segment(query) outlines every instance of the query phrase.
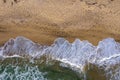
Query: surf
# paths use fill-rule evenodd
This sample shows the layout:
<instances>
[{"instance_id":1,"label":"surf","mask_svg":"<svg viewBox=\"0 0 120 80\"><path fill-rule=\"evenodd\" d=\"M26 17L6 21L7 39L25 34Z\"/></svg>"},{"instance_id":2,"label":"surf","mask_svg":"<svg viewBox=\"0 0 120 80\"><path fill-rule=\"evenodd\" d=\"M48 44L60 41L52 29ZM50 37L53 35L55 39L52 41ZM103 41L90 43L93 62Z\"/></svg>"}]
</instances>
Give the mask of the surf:
<instances>
[{"instance_id":1,"label":"surf","mask_svg":"<svg viewBox=\"0 0 120 80\"><path fill-rule=\"evenodd\" d=\"M120 71L119 67L120 63L120 43L116 42L113 38L106 38L99 42L97 46L92 45L89 41L85 40L81 41L80 39L76 39L75 41L71 43L63 38L57 38L52 45L48 46L49 45L41 45L37 43L35 43L29 39L26 38L22 36L19 36L14 39L12 38L5 43L0 49L0 57L1 61L3 61L9 58L15 58L15 57L23 59L28 59L28 62L34 64L37 62L35 61L42 61L46 63L46 64L50 64L52 62L56 61L58 62L60 67L65 68L72 70L74 74L76 74L79 78L81 80L119 80L120 76ZM43 58L42 60L40 59L44 56L45 56L45 61ZM55 64L57 64L56 62Z\"/></svg>"}]
</instances>

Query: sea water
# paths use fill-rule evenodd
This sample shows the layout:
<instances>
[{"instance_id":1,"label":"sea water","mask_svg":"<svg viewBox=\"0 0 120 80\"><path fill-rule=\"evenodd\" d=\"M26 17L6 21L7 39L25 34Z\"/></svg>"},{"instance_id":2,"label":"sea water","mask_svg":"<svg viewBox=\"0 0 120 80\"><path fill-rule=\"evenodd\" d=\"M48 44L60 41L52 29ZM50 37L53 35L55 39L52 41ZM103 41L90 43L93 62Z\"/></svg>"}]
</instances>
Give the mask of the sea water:
<instances>
[{"instance_id":1,"label":"sea water","mask_svg":"<svg viewBox=\"0 0 120 80\"><path fill-rule=\"evenodd\" d=\"M120 43L116 42L113 38L108 38L103 40L99 42L97 46L92 45L90 42L86 41L81 41L80 39L76 39L73 43L71 43L63 38L59 38L55 40L53 44L50 46L37 44L30 40L24 37L18 37L15 39L11 39L6 42L0 49L0 80L119 80L120 78Z\"/></svg>"}]
</instances>

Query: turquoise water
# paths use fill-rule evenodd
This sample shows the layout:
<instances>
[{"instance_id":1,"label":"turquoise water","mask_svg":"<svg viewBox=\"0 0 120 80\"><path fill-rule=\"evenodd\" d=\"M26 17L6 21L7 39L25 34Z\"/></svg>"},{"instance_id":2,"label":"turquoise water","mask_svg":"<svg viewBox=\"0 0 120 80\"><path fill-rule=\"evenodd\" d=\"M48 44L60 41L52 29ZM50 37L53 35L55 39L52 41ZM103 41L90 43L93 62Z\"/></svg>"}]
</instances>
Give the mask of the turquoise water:
<instances>
[{"instance_id":1,"label":"turquoise water","mask_svg":"<svg viewBox=\"0 0 120 80\"><path fill-rule=\"evenodd\" d=\"M28 61L30 60L23 58L25 59L21 58L8 58L0 62L0 80L81 80L75 72L68 68L66 68L59 66L59 62L57 61L53 61L49 63L51 64L47 64L47 63L43 61L44 62L40 62L43 60L36 60L36 63L32 63Z\"/></svg>"}]
</instances>

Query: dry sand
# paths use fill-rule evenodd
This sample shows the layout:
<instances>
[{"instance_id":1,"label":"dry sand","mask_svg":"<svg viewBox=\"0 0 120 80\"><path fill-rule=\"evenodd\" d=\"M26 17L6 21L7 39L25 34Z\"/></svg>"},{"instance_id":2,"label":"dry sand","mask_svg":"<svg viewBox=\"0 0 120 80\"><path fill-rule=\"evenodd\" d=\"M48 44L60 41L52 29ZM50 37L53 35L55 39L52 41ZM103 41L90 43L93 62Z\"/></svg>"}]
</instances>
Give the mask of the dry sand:
<instances>
[{"instance_id":1,"label":"dry sand","mask_svg":"<svg viewBox=\"0 0 120 80\"><path fill-rule=\"evenodd\" d=\"M50 44L58 37L63 37L67 39L72 42L75 38L78 38L82 40L88 40L95 45L101 40L105 38L110 37L115 38L116 41L120 41L120 0L0 0L0 43L1 45L5 43L9 38L19 36L24 36L29 38L32 40L41 44L45 44L49 45Z\"/></svg>"}]
</instances>

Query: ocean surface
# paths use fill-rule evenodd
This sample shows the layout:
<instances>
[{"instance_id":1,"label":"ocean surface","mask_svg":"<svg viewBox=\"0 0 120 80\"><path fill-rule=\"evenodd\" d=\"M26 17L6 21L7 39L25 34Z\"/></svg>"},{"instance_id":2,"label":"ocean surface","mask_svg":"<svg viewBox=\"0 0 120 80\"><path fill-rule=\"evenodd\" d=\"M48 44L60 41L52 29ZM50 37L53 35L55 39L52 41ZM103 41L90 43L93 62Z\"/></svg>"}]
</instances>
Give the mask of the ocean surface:
<instances>
[{"instance_id":1,"label":"ocean surface","mask_svg":"<svg viewBox=\"0 0 120 80\"><path fill-rule=\"evenodd\" d=\"M75 41L71 43L63 38L57 38L50 46L46 45L42 45L34 42L24 37L20 36L19 36L14 39L12 38L7 41L4 45L0 47L0 80L120 80L120 43L116 42L113 38L106 38L99 42L97 46L92 45L91 43L86 40L81 41L80 39L76 39Z\"/></svg>"}]
</instances>

